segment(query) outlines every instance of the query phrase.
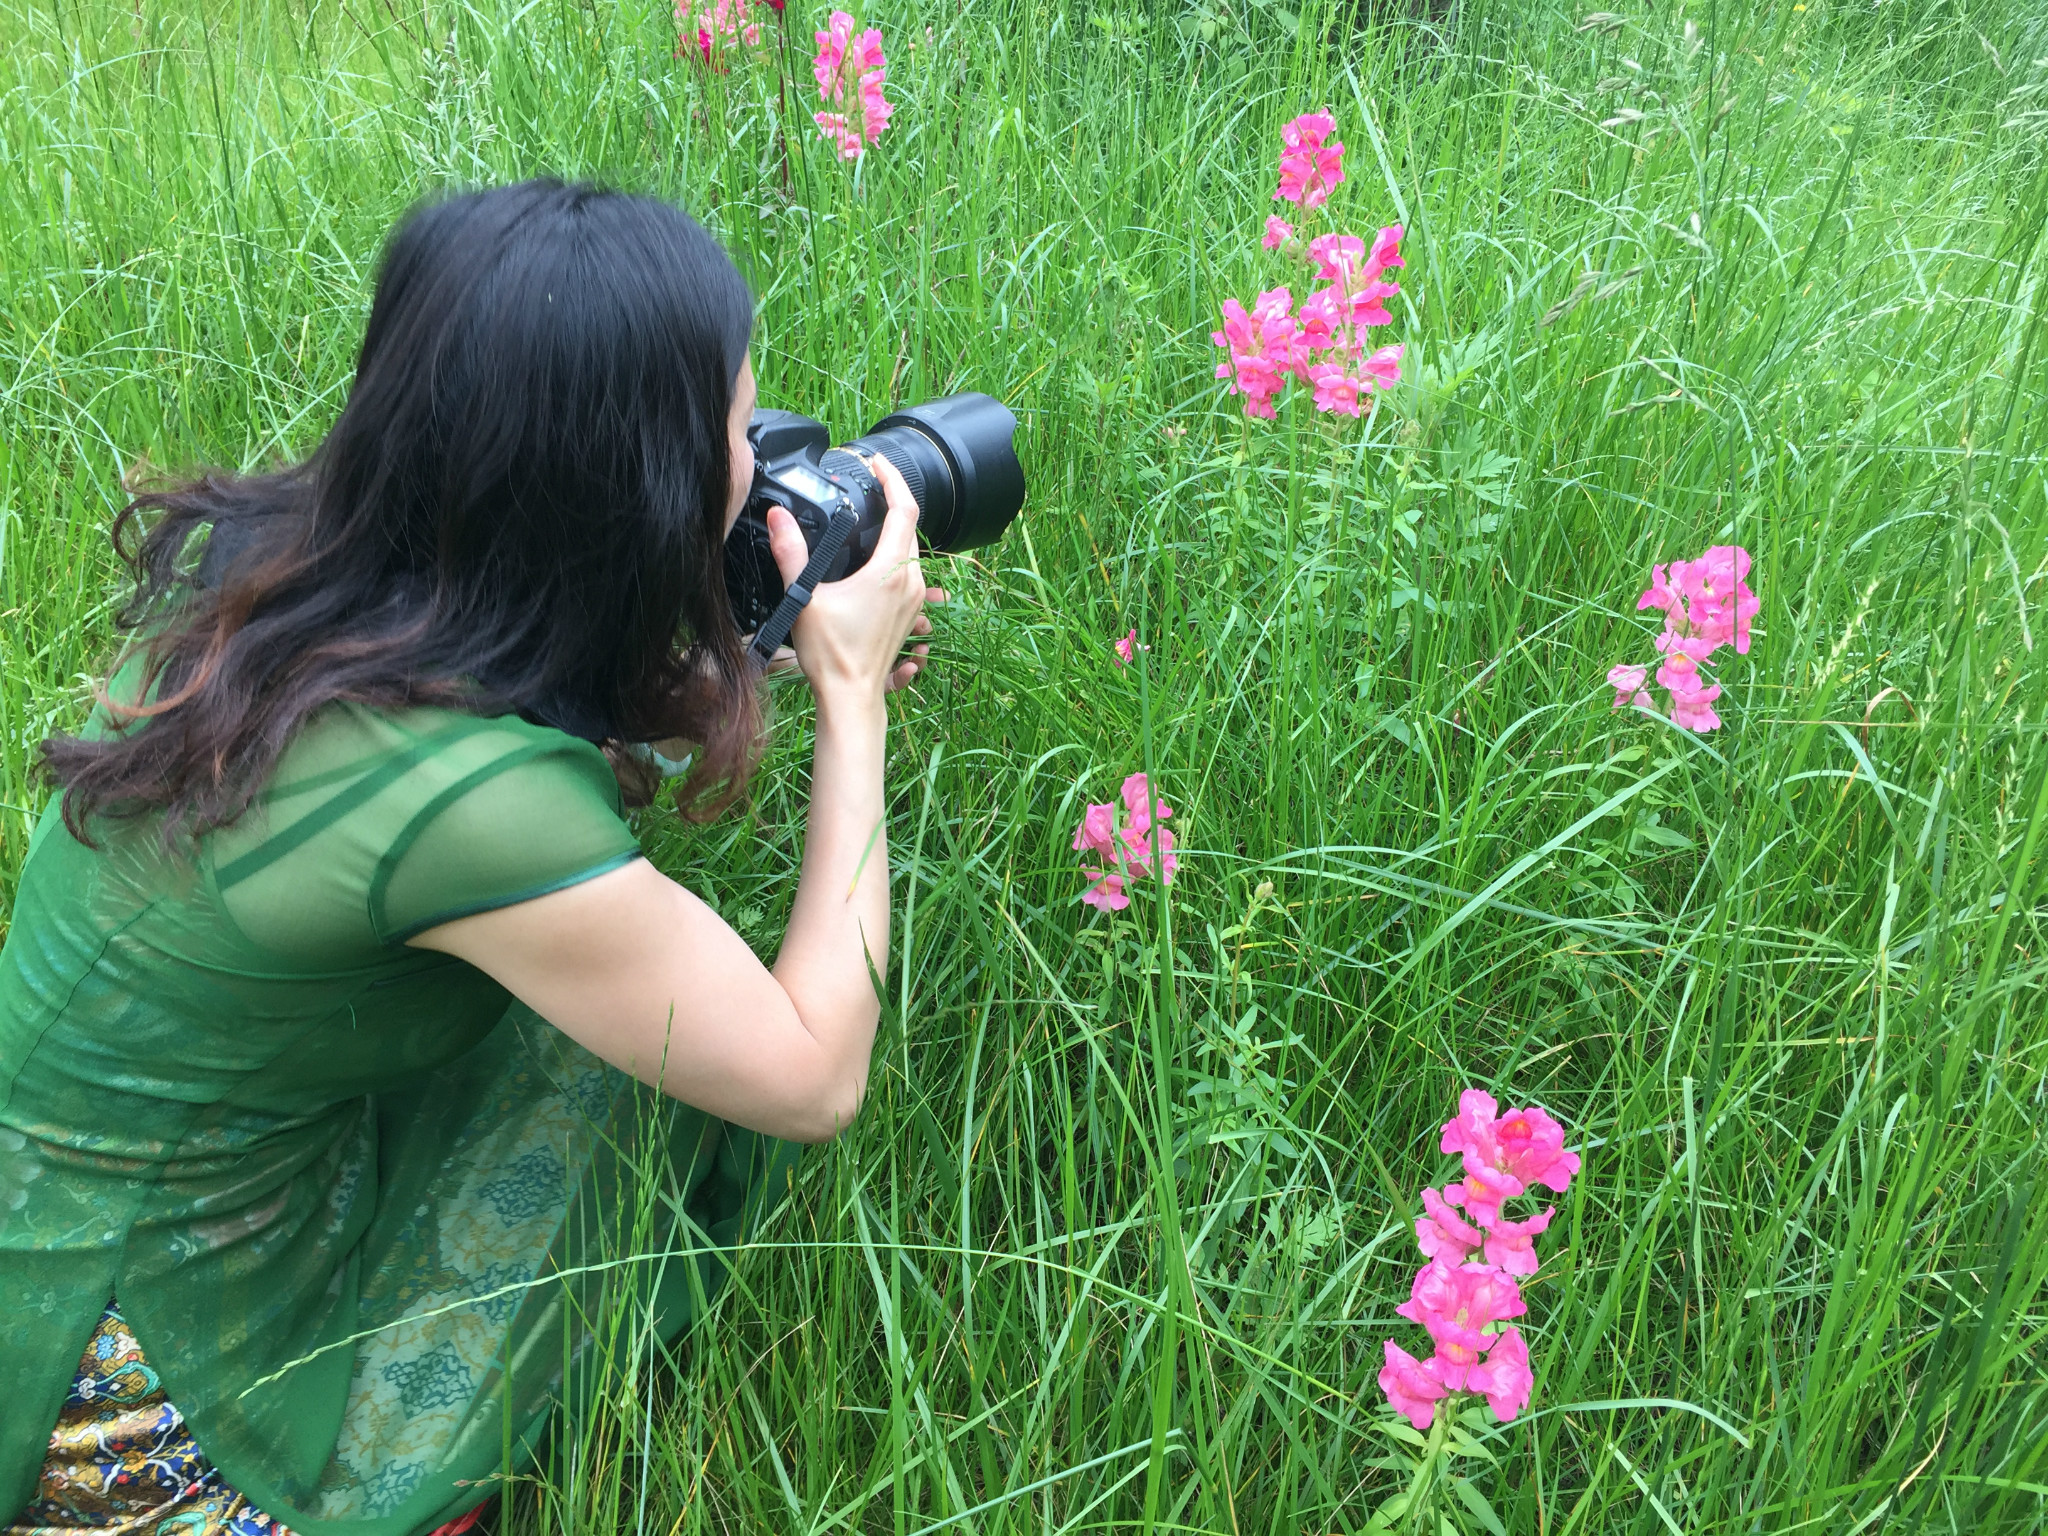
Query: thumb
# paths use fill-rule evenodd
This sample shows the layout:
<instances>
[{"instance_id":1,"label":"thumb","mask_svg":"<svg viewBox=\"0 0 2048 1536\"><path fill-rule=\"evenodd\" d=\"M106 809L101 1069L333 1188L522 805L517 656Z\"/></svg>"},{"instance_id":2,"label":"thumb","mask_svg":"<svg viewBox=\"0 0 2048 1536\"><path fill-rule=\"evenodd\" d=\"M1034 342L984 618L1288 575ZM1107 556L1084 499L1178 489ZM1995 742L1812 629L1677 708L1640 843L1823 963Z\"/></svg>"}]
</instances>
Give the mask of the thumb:
<instances>
[{"instance_id":1,"label":"thumb","mask_svg":"<svg viewBox=\"0 0 2048 1536\"><path fill-rule=\"evenodd\" d=\"M767 516L771 553L785 586L795 582L808 562L809 551L802 531L792 514L782 507L770 507Z\"/></svg>"}]
</instances>

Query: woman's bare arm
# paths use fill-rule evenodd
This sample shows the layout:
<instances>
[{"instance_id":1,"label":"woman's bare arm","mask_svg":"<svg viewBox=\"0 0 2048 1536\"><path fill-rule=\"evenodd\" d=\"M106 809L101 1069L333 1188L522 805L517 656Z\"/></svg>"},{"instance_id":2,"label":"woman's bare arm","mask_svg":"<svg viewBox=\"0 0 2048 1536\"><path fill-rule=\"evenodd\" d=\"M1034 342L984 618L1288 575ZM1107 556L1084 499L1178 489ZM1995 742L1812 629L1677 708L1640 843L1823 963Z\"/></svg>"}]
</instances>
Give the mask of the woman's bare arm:
<instances>
[{"instance_id":1,"label":"woman's bare arm","mask_svg":"<svg viewBox=\"0 0 2048 1536\"><path fill-rule=\"evenodd\" d=\"M893 468L877 459L875 469L889 493L890 512L873 558L850 578L818 588L792 639L817 701L817 731L803 861L790 924L772 970L700 900L642 860L544 897L440 925L410 942L466 959L598 1055L682 1100L753 1129L805 1142L829 1139L850 1122L863 1096L879 1006L870 974L887 974L889 901L883 779L887 688L915 669L900 654L929 597L916 557L915 505ZM806 552L792 519L771 518L772 541L787 581L800 571Z\"/></svg>"}]
</instances>

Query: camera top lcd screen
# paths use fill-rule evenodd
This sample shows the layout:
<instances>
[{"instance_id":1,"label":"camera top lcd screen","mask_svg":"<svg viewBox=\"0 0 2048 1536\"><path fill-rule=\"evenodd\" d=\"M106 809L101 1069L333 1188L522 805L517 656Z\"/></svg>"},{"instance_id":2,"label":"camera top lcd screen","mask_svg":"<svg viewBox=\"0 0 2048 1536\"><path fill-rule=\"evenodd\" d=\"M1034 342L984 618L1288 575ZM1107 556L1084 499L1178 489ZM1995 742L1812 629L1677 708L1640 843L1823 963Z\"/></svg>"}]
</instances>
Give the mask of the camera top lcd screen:
<instances>
[{"instance_id":1,"label":"camera top lcd screen","mask_svg":"<svg viewBox=\"0 0 2048 1536\"><path fill-rule=\"evenodd\" d=\"M820 474L801 464L794 464L782 467L776 477L815 503L827 507L837 499L838 489Z\"/></svg>"}]
</instances>

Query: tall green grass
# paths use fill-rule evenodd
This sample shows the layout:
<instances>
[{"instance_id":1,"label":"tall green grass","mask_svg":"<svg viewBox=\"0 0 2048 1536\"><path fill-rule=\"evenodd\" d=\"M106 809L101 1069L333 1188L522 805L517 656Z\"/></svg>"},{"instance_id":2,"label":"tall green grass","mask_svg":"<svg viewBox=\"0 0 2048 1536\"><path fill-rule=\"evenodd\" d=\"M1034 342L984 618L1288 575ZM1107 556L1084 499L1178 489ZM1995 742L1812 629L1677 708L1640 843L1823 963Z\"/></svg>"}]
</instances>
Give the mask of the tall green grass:
<instances>
[{"instance_id":1,"label":"tall green grass","mask_svg":"<svg viewBox=\"0 0 2048 1536\"><path fill-rule=\"evenodd\" d=\"M937 669L901 707L892 758L899 942L871 1098L854 1130L814 1156L706 1326L660 1371L619 1318L620 1390L511 1502L519 1530L1356 1532L1395 1483L1374 1376L1412 1269L1414 1193L1443 1170L1432 1133L1467 1083L1553 1108L1587 1156L1528 1291L1538 1396L1475 1486L1517 1533L2038 1530L2048 1496L2042 856L2048 813L2044 336L2048 29L2025 3L1634 5L1611 16L1482 0L1438 8L900 0L881 10L898 119L857 172L821 155L808 119L808 14L792 6L787 95L772 66L713 78L673 57L665 9L638 1L7 4L1 12L0 872L10 892L35 808L34 742L82 716L120 586L103 535L132 466L250 465L308 449L345 391L379 237L405 205L438 188L552 170L675 195L712 222L757 280L764 397L856 430L898 400L981 387L1017 407L1033 498L1006 542L950 569ZM1282 120L1327 102L1348 145L1347 223L1406 222L1408 383L1372 421L1245 422L1210 377L1217 306L1281 279L1257 244ZM1650 654L1634 601L1650 563L1741 541L1765 601L1753 651L1724 667L1726 730L1698 738L1607 708L1606 667ZM766 952L788 905L804 802L805 706L784 692L779 744L748 814L701 832L649 814L647 847ZM1143 766L1174 806L1186 856L1170 902L1091 916L1068 838L1082 807ZM1152 649L1119 671L1108 642L1135 624Z\"/></svg>"}]
</instances>

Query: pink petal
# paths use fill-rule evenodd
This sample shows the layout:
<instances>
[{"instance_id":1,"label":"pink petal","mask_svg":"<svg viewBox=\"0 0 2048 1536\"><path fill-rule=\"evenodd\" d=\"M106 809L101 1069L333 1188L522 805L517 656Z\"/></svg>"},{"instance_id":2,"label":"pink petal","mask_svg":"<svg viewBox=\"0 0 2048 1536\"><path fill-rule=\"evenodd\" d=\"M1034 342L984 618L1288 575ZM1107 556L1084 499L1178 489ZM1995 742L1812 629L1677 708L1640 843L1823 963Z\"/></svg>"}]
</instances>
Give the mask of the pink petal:
<instances>
[{"instance_id":1,"label":"pink petal","mask_svg":"<svg viewBox=\"0 0 2048 1536\"><path fill-rule=\"evenodd\" d=\"M1116 858L1115 807L1110 804L1089 804L1075 832L1072 844L1074 851L1087 850L1108 861Z\"/></svg>"},{"instance_id":2,"label":"pink petal","mask_svg":"<svg viewBox=\"0 0 2048 1536\"><path fill-rule=\"evenodd\" d=\"M1547 1207L1536 1216L1520 1222L1496 1221L1484 1239L1485 1260L1510 1275L1522 1276L1536 1273L1540 1265L1534 1249L1534 1238L1547 1229L1555 1215L1555 1207Z\"/></svg>"},{"instance_id":3,"label":"pink petal","mask_svg":"<svg viewBox=\"0 0 2048 1536\"><path fill-rule=\"evenodd\" d=\"M1098 878L1098 883L1083 894L1080 899L1083 903L1104 911L1121 911L1129 906L1129 896L1125 893L1123 877L1119 874L1096 871L1086 871L1090 878Z\"/></svg>"},{"instance_id":4,"label":"pink petal","mask_svg":"<svg viewBox=\"0 0 2048 1536\"><path fill-rule=\"evenodd\" d=\"M1426 1188L1422 1195L1425 1214L1414 1222L1419 1247L1427 1259L1442 1259L1448 1263L1460 1263L1484 1245L1486 1235L1458 1215L1444 1195L1432 1188Z\"/></svg>"},{"instance_id":5,"label":"pink petal","mask_svg":"<svg viewBox=\"0 0 2048 1536\"><path fill-rule=\"evenodd\" d=\"M1467 1386L1484 1394L1495 1417L1502 1422L1509 1422L1526 1406L1533 1389L1533 1378L1526 1344L1518 1328L1511 1325L1502 1328L1483 1366L1469 1376Z\"/></svg>"},{"instance_id":6,"label":"pink petal","mask_svg":"<svg viewBox=\"0 0 2048 1536\"><path fill-rule=\"evenodd\" d=\"M1384 1366L1378 1377L1378 1384L1395 1410L1405 1416L1418 1431L1429 1430L1434 1418L1434 1404L1446 1394L1446 1388L1418 1361L1389 1340L1384 1345Z\"/></svg>"},{"instance_id":7,"label":"pink petal","mask_svg":"<svg viewBox=\"0 0 2048 1536\"><path fill-rule=\"evenodd\" d=\"M1382 270L1406 265L1399 251L1399 245L1404 236L1403 226L1398 224L1380 229L1378 233L1369 260L1374 268Z\"/></svg>"}]
</instances>

